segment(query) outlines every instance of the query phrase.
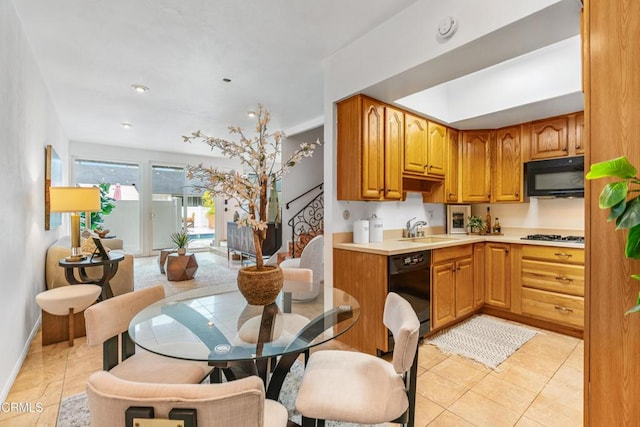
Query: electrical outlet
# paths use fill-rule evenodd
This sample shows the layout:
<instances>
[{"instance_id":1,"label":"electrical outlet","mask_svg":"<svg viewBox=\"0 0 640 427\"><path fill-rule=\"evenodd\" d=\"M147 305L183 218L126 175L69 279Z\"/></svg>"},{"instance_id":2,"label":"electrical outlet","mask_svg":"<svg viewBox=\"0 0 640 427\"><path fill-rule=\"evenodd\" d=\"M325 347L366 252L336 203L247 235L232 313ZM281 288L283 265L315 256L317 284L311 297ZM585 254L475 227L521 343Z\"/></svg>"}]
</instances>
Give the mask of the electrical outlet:
<instances>
[{"instance_id":1,"label":"electrical outlet","mask_svg":"<svg viewBox=\"0 0 640 427\"><path fill-rule=\"evenodd\" d=\"M434 214L433 210L429 210L427 213L428 217L428 219L433 219L434 215Z\"/></svg>"}]
</instances>

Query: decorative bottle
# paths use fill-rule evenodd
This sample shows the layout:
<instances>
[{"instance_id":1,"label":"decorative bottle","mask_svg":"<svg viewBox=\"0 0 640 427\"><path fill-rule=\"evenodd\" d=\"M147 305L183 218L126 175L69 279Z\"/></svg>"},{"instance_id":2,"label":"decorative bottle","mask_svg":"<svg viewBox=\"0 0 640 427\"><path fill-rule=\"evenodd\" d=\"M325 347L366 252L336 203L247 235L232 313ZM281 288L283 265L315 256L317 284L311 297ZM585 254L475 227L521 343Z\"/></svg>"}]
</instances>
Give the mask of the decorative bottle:
<instances>
[{"instance_id":1,"label":"decorative bottle","mask_svg":"<svg viewBox=\"0 0 640 427\"><path fill-rule=\"evenodd\" d=\"M499 218L497 216L495 219L495 223L493 228L493 232L496 234L500 234L501 232L501 226L499 222Z\"/></svg>"},{"instance_id":2,"label":"decorative bottle","mask_svg":"<svg viewBox=\"0 0 640 427\"><path fill-rule=\"evenodd\" d=\"M491 234L491 225L492 221L491 220L490 207L487 207L487 211L485 221L485 233L487 234Z\"/></svg>"}]
</instances>

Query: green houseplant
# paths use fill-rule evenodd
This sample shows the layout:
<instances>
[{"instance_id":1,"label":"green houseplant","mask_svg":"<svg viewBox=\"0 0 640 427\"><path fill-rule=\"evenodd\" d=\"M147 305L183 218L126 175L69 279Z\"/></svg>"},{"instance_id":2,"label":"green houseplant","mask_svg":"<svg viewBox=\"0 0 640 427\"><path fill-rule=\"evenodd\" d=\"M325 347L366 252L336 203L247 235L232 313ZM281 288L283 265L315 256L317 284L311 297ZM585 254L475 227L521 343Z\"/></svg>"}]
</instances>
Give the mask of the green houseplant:
<instances>
[{"instance_id":1,"label":"green houseplant","mask_svg":"<svg viewBox=\"0 0 640 427\"><path fill-rule=\"evenodd\" d=\"M606 221L615 221L617 230L629 229L626 238L625 257L640 260L640 180L637 176L637 169L624 156L591 165L585 179L618 178L606 184L599 195L599 208L611 210ZM628 310L626 314L640 311L640 292L635 306ZM640 281L640 275L634 274L630 277Z\"/></svg>"},{"instance_id":2,"label":"green houseplant","mask_svg":"<svg viewBox=\"0 0 640 427\"><path fill-rule=\"evenodd\" d=\"M192 239L192 236L190 235L183 229L183 230L177 232L171 233L170 237L174 244L177 246L178 250L177 251L179 255L185 255L188 244Z\"/></svg>"},{"instance_id":3,"label":"green houseplant","mask_svg":"<svg viewBox=\"0 0 640 427\"><path fill-rule=\"evenodd\" d=\"M206 215L208 220L208 228L215 228L215 202L214 195L207 190L203 193L202 198L203 206L208 208Z\"/></svg>"},{"instance_id":4,"label":"green houseplant","mask_svg":"<svg viewBox=\"0 0 640 427\"><path fill-rule=\"evenodd\" d=\"M470 229L471 233L478 233L482 231L485 227L485 220L478 216L473 215L475 216L469 216L468 219L468 225L467 225Z\"/></svg>"},{"instance_id":5,"label":"green houseplant","mask_svg":"<svg viewBox=\"0 0 640 427\"><path fill-rule=\"evenodd\" d=\"M97 185L100 191L100 203L101 207L100 211L92 212L90 214L90 222L91 230L102 230L104 222L104 216L109 215L113 210L115 208L114 199L108 195L111 184L107 183L101 183ZM81 226L86 229L85 213L81 213Z\"/></svg>"}]
</instances>

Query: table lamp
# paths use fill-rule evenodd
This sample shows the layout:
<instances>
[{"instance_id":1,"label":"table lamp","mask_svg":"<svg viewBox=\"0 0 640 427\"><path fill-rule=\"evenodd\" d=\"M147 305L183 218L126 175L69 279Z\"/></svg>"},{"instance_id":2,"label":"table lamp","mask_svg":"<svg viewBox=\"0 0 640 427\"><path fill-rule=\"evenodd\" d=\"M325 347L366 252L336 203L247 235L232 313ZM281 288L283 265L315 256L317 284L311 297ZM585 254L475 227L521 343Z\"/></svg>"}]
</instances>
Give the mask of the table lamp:
<instances>
[{"instance_id":1,"label":"table lamp","mask_svg":"<svg viewBox=\"0 0 640 427\"><path fill-rule=\"evenodd\" d=\"M71 213L71 255L65 259L68 261L79 261L83 259L81 248L80 233L80 212L90 212L99 211L101 207L100 198L100 190L96 187L50 187L50 212Z\"/></svg>"}]
</instances>

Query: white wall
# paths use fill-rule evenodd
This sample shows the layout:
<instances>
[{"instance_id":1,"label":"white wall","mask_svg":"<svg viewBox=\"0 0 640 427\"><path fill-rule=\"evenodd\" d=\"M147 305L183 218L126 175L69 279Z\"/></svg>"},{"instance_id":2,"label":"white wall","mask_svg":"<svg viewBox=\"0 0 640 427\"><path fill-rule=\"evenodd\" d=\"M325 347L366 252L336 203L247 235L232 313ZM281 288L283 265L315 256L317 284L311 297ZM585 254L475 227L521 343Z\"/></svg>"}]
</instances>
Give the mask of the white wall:
<instances>
[{"instance_id":1,"label":"white wall","mask_svg":"<svg viewBox=\"0 0 640 427\"><path fill-rule=\"evenodd\" d=\"M68 142L62 130L53 104L11 1L0 0L0 118L0 144L2 151L0 158L0 192L3 203L0 208L0 228L4 242L0 247L0 313L1 318L0 339L0 403L4 401L27 353L32 335L37 331L40 310L35 301L36 294L45 289L44 278L45 253L48 246L65 232L69 220L67 215L63 215L63 227L48 231L44 231L44 170L45 146L50 143L63 161L64 183L68 180L67 165Z\"/></svg>"},{"instance_id":2,"label":"white wall","mask_svg":"<svg viewBox=\"0 0 640 427\"><path fill-rule=\"evenodd\" d=\"M323 182L324 159L323 158L323 145L318 146L311 158L305 158L283 175L282 186L282 220L283 228L282 241L284 246L291 238L291 228L288 223L292 216L302 208L318 194L320 190L315 190L307 195L292 203L289 209L286 209L285 203L300 195L310 189ZM323 127L317 128L288 137L283 141L282 148L282 158L285 159L303 142L314 143L318 140L323 144L324 138Z\"/></svg>"},{"instance_id":3,"label":"white wall","mask_svg":"<svg viewBox=\"0 0 640 427\"><path fill-rule=\"evenodd\" d=\"M472 0L459 0L444 2L419 0L349 45L338 51L325 60L325 123L324 172L325 192L330 195L325 200L325 217L327 240L325 248L325 276L330 284L333 266L331 232L347 230L348 224L340 219L344 210L354 204L337 201L336 167L336 111L335 102L359 92L364 92L388 102L409 94L464 75L574 35L574 29L554 21L559 11L579 7L577 2L564 0L542 0L534 2L509 2L502 0L491 0L480 2ZM435 36L439 21L446 16L455 16L459 21L459 29L452 39L444 43L439 42ZM387 216L396 220L410 217L400 204L396 209L383 207L391 210ZM357 205L359 214L367 209ZM510 25L517 21L520 25Z\"/></svg>"}]
</instances>

